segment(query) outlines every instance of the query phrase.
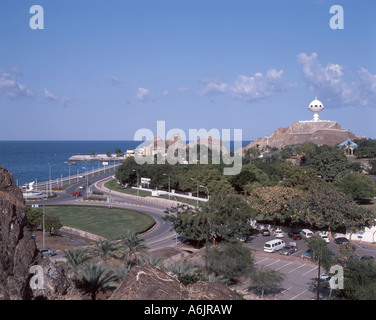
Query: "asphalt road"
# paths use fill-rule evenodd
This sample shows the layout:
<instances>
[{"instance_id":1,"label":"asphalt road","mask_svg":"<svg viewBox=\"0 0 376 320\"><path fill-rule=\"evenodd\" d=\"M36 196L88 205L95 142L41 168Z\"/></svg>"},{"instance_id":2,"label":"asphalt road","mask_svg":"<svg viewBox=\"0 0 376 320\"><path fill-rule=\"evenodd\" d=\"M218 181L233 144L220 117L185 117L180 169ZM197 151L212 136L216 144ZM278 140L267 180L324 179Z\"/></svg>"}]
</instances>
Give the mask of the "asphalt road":
<instances>
[{"instance_id":1,"label":"asphalt road","mask_svg":"<svg viewBox=\"0 0 376 320\"><path fill-rule=\"evenodd\" d=\"M165 207L139 200L117 196L112 193L110 194L104 194L103 196L112 198L111 206L121 208L125 208L133 210L141 211L153 217L156 223L154 227L143 235L145 242L151 250L162 248L166 246L175 245L178 239L177 239L175 231L172 231L170 223L162 220L165 215ZM86 206L90 205L101 206L109 208L109 203L102 201L96 201L86 200L86 178L78 182L71 185L64 190L56 192L57 197L39 201L26 201L27 206L38 203L40 205L59 205L63 204L78 205L82 205ZM88 177L89 185L92 191L104 192L102 190L96 187L97 182L112 176L113 174L106 173L96 177ZM79 186L84 186L85 189L80 190L83 196L79 197L72 196L71 193L77 190Z\"/></svg>"},{"instance_id":2,"label":"asphalt road","mask_svg":"<svg viewBox=\"0 0 376 320\"><path fill-rule=\"evenodd\" d=\"M313 285L313 279L318 276L318 266L307 259L303 260L301 256L308 248L305 240L295 240L298 250L290 256L283 256L278 253L266 253L262 250L265 243L275 237L269 236L256 235L249 238L246 245L254 250L255 260L255 264L258 269L264 267L279 271L286 276L281 287L275 294L276 299L289 300L309 300L316 299L316 289ZM362 243L358 241L352 241L351 244L355 246L357 255L361 256L366 255L373 255L376 259L376 247L366 243ZM328 245L331 250L335 253L338 249L338 245L331 240ZM329 294L328 290L323 290L320 298L324 298ZM291 240L286 234L283 240L288 244ZM324 274L325 270L321 270L320 274Z\"/></svg>"}]
</instances>

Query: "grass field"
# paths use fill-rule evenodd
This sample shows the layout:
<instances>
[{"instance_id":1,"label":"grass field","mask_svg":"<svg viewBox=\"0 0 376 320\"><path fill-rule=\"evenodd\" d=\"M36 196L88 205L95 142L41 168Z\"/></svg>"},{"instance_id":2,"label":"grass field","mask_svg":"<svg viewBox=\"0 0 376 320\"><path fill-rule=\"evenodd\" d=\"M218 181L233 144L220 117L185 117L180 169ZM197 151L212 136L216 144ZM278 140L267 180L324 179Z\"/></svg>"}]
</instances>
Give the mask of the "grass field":
<instances>
[{"instance_id":1,"label":"grass field","mask_svg":"<svg viewBox=\"0 0 376 320\"><path fill-rule=\"evenodd\" d=\"M45 206L45 212L46 214L59 217L61 222L65 226L72 227L104 237L108 239L119 239L128 229L137 233L144 232L152 227L155 223L153 218L144 213L127 209L115 208L110 209L106 207L94 206L81 206L62 205L58 206Z\"/></svg>"}]
</instances>

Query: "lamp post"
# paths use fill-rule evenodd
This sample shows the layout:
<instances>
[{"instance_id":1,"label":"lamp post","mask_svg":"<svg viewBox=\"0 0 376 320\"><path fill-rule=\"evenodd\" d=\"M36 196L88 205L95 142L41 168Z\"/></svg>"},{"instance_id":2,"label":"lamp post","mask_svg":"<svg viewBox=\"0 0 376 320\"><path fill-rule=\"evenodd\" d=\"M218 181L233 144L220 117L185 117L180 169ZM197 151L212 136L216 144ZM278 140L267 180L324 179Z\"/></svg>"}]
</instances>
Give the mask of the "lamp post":
<instances>
[{"instance_id":1,"label":"lamp post","mask_svg":"<svg viewBox=\"0 0 376 320\"><path fill-rule=\"evenodd\" d=\"M208 271L207 266L207 254L209 239L209 235L208 226L209 220L208 215L210 212L210 208L208 203L208 211L209 211L206 218L206 250L205 261L205 265L206 271ZM207 187L202 185L200 185L201 188L205 188L207 192L207 198L209 202L209 191Z\"/></svg>"},{"instance_id":2,"label":"lamp post","mask_svg":"<svg viewBox=\"0 0 376 320\"><path fill-rule=\"evenodd\" d=\"M168 199L170 202L170 180L171 180L169 175L165 173L163 173L163 175L168 177L168 186L169 184L168 190L169 195L168 193Z\"/></svg>"},{"instance_id":3,"label":"lamp post","mask_svg":"<svg viewBox=\"0 0 376 320\"><path fill-rule=\"evenodd\" d=\"M52 193L52 189L51 178L51 165L52 164L48 163L49 167L49 190L48 195L49 197Z\"/></svg>"},{"instance_id":4,"label":"lamp post","mask_svg":"<svg viewBox=\"0 0 376 320\"><path fill-rule=\"evenodd\" d=\"M43 204L43 248L45 248L45 207Z\"/></svg>"},{"instance_id":5,"label":"lamp post","mask_svg":"<svg viewBox=\"0 0 376 320\"><path fill-rule=\"evenodd\" d=\"M197 208L199 208L199 199L198 201L199 193L199 184L196 179L191 178L191 180L196 182L197 186Z\"/></svg>"},{"instance_id":6,"label":"lamp post","mask_svg":"<svg viewBox=\"0 0 376 320\"><path fill-rule=\"evenodd\" d=\"M75 164L75 162L69 163L70 162L65 162L65 164L68 164L69 168L69 186L71 183L71 170L70 166Z\"/></svg>"},{"instance_id":7,"label":"lamp post","mask_svg":"<svg viewBox=\"0 0 376 320\"><path fill-rule=\"evenodd\" d=\"M86 174L85 172L86 176L86 189L87 187L86 192L86 199L88 199L88 191L89 193L88 187L89 183L88 182L88 171L87 167L81 167L85 170Z\"/></svg>"},{"instance_id":8,"label":"lamp post","mask_svg":"<svg viewBox=\"0 0 376 320\"><path fill-rule=\"evenodd\" d=\"M139 196L139 174L137 170L134 169L131 171L136 172L137 176L137 196Z\"/></svg>"}]
</instances>

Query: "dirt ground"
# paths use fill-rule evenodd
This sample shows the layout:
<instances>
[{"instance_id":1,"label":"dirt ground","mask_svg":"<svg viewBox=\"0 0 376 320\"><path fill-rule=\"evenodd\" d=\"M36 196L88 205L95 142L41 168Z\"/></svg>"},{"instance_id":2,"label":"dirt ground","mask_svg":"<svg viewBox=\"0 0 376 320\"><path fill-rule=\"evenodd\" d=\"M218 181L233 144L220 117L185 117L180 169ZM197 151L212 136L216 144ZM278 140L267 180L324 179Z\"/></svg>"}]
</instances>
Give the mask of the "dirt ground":
<instances>
[{"instance_id":1,"label":"dirt ground","mask_svg":"<svg viewBox=\"0 0 376 320\"><path fill-rule=\"evenodd\" d=\"M49 248L56 251L61 251L65 249L68 249L72 247L85 246L94 244L95 243L91 240L74 235L68 233L60 232L61 235L50 235L48 231L45 234L45 247ZM36 236L36 243L38 248L43 248L43 231L36 231L32 233Z\"/></svg>"}]
</instances>

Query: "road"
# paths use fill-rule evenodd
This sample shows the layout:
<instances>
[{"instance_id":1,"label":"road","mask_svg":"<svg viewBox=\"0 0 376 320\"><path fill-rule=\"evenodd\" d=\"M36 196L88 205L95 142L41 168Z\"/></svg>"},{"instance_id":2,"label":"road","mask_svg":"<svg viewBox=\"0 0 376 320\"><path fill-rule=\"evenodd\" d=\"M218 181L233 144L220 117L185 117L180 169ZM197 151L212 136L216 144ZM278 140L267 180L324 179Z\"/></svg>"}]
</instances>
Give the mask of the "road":
<instances>
[{"instance_id":1,"label":"road","mask_svg":"<svg viewBox=\"0 0 376 320\"><path fill-rule=\"evenodd\" d=\"M284 274L285 278L281 287L275 296L277 299L288 300L309 300L316 299L316 289L313 285L312 279L316 278L318 274L318 266L307 259L303 260L301 256L307 249L307 243L303 240L296 240L298 251L289 256L284 256L277 253L267 253L263 252L263 247L266 241L273 239L273 237L265 237L261 235L256 235L249 238L246 245L253 250L255 258L255 264L258 269L264 267L278 271ZM357 241L350 242L355 246L357 255L361 256L366 255L373 255L376 259L376 247L366 243L362 243ZM335 253L338 249L338 245L331 241L328 245L331 250ZM325 298L329 291L323 291L321 297ZM287 244L290 240L285 234L284 240ZM324 274L324 269L319 273Z\"/></svg>"},{"instance_id":2,"label":"road","mask_svg":"<svg viewBox=\"0 0 376 320\"><path fill-rule=\"evenodd\" d=\"M156 223L154 227L143 235L145 242L151 250L162 248L166 246L175 245L178 239L175 231L172 231L170 223L162 220L165 214L166 207L145 201L122 197L112 194L104 194L104 197L111 197L112 201L111 206L119 208L133 209L134 210L141 211L153 217ZM57 197L39 201L26 201L27 206L38 203L40 205L60 205L64 204L77 205L90 205L101 206L109 208L109 203L102 201L86 200L86 187L80 192L85 196L81 197L74 197L70 194L78 189L79 186L86 186L86 178L78 182L71 185L64 190L56 192ZM90 184L89 186L92 191L103 192L100 188L101 184L99 182L112 176L114 173L108 173L93 177L88 175L87 179Z\"/></svg>"}]
</instances>

